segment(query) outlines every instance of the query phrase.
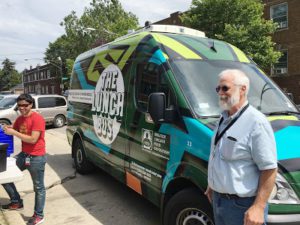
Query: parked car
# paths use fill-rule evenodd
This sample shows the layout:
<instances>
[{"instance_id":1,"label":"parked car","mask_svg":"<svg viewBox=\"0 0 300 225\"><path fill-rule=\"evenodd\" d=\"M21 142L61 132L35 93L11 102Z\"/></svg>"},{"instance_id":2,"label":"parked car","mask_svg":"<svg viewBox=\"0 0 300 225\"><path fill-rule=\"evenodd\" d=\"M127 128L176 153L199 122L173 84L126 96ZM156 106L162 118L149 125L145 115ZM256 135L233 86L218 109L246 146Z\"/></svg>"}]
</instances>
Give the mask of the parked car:
<instances>
[{"instance_id":1,"label":"parked car","mask_svg":"<svg viewBox=\"0 0 300 225\"><path fill-rule=\"evenodd\" d=\"M0 95L10 95L14 93L11 91L2 91L1 90Z\"/></svg>"},{"instance_id":2,"label":"parked car","mask_svg":"<svg viewBox=\"0 0 300 225\"><path fill-rule=\"evenodd\" d=\"M33 111L39 112L44 118L47 124L52 124L56 127L60 127L64 126L66 121L66 117L67 103L65 97L58 95L32 95L33 99L34 97ZM0 102L0 124L12 124L20 114L18 110L16 100L19 95L6 95Z\"/></svg>"},{"instance_id":3,"label":"parked car","mask_svg":"<svg viewBox=\"0 0 300 225\"><path fill-rule=\"evenodd\" d=\"M4 110L12 107L16 104L16 100L19 95L13 94L9 95L0 95L0 110Z\"/></svg>"}]
</instances>

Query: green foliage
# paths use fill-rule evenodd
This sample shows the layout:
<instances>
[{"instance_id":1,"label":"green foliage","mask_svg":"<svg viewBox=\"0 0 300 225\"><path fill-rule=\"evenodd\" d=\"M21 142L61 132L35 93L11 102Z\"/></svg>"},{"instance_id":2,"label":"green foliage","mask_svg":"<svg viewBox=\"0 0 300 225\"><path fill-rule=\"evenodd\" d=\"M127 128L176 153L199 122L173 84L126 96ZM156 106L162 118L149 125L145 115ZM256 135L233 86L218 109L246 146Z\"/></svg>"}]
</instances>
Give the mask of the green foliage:
<instances>
[{"instance_id":1,"label":"green foliage","mask_svg":"<svg viewBox=\"0 0 300 225\"><path fill-rule=\"evenodd\" d=\"M21 83L21 76L15 68L15 62L10 61L7 57L2 63L2 69L0 69L0 91L6 91L15 86Z\"/></svg>"},{"instance_id":2,"label":"green foliage","mask_svg":"<svg viewBox=\"0 0 300 225\"><path fill-rule=\"evenodd\" d=\"M65 65L66 71L70 71L69 73L65 73L64 76L64 81L63 79L64 87L67 89L69 89L69 86L71 74L74 64L75 61L72 59L66 59L66 63Z\"/></svg>"},{"instance_id":3,"label":"green foliage","mask_svg":"<svg viewBox=\"0 0 300 225\"><path fill-rule=\"evenodd\" d=\"M138 28L138 20L136 16L129 12L125 12L118 0L93 0L89 7L85 8L83 15L79 18L74 11L65 17L61 24L65 29L65 34L60 37L53 42L49 44L45 54L45 61L47 62L56 61L59 56L63 60L64 70L67 70L68 76L71 72L71 69L65 66L69 63L65 61L68 59L74 60L80 54L97 45L109 42L120 36L126 34L128 30Z\"/></svg>"},{"instance_id":4,"label":"green foliage","mask_svg":"<svg viewBox=\"0 0 300 225\"><path fill-rule=\"evenodd\" d=\"M182 17L183 22L185 25L205 32L208 37L215 38L226 41L236 46L242 50L264 69L269 69L272 64L277 62L277 61L282 54L274 49L275 43L273 43L270 36L276 31L276 25L271 21L265 20L263 17L263 9L264 7L261 0L193 0L190 10Z\"/></svg>"}]
</instances>

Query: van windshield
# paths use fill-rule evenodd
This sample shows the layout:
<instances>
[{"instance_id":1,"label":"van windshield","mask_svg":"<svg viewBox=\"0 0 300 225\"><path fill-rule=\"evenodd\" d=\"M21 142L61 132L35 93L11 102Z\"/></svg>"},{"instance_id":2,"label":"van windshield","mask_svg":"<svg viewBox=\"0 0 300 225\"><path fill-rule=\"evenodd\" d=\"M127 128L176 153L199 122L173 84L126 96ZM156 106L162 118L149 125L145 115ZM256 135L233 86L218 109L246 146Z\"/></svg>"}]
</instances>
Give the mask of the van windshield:
<instances>
[{"instance_id":1,"label":"van windshield","mask_svg":"<svg viewBox=\"0 0 300 225\"><path fill-rule=\"evenodd\" d=\"M0 99L0 110L2 109L6 109L10 108L15 105L16 101L17 98L15 97L5 97L7 98L3 98L1 101Z\"/></svg>"},{"instance_id":2,"label":"van windshield","mask_svg":"<svg viewBox=\"0 0 300 225\"><path fill-rule=\"evenodd\" d=\"M187 60L175 60L170 62L171 66L173 69L176 78L183 91L183 92L195 114L200 117L218 116L223 111L219 108L218 101L218 96L215 90L218 83L218 74L225 69L237 69L241 70L247 74L250 80L250 89L248 95L248 102L263 113L267 114L279 112L284 112L288 111L297 113L298 111L288 98L282 93L278 87L253 64L237 62L215 60L217 61Z\"/></svg>"}]
</instances>

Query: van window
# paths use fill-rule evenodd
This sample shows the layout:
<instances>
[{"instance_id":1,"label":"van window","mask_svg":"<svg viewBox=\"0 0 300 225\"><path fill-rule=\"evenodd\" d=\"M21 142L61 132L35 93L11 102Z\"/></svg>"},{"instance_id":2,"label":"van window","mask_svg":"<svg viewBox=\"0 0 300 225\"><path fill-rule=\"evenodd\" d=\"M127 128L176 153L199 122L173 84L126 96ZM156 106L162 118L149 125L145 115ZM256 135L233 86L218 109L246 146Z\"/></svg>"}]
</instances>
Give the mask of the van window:
<instances>
[{"instance_id":1,"label":"van window","mask_svg":"<svg viewBox=\"0 0 300 225\"><path fill-rule=\"evenodd\" d=\"M297 111L296 109L290 101L278 88L274 83L263 75L254 64L216 60L207 61L199 60L178 60L171 62L171 64L174 70L174 74L178 82L184 91L184 94L189 102L193 111L199 116L214 116L219 115L222 111L218 105L218 96L214 89L218 83L218 74L222 71L229 68L234 69L238 69L246 73L250 81L250 89L248 95L248 100L250 104L262 112L267 114L269 113L283 111Z\"/></svg>"},{"instance_id":2,"label":"van window","mask_svg":"<svg viewBox=\"0 0 300 225\"><path fill-rule=\"evenodd\" d=\"M167 102L167 106L169 106L169 89L166 81L164 77L163 78L163 73L164 71L162 66L151 62L146 62L148 63L141 63L137 65L136 84L136 100L138 108L142 111L145 112L147 111L148 101L148 97L151 93L158 92L164 92L166 96Z\"/></svg>"},{"instance_id":3,"label":"van window","mask_svg":"<svg viewBox=\"0 0 300 225\"><path fill-rule=\"evenodd\" d=\"M55 98L55 105L58 106L65 106L66 104L66 102L64 98L56 97Z\"/></svg>"},{"instance_id":4,"label":"van window","mask_svg":"<svg viewBox=\"0 0 300 225\"><path fill-rule=\"evenodd\" d=\"M38 104L39 108L48 108L61 106L65 106L66 104L66 103L65 99L58 97L40 97L42 98L38 98Z\"/></svg>"}]
</instances>

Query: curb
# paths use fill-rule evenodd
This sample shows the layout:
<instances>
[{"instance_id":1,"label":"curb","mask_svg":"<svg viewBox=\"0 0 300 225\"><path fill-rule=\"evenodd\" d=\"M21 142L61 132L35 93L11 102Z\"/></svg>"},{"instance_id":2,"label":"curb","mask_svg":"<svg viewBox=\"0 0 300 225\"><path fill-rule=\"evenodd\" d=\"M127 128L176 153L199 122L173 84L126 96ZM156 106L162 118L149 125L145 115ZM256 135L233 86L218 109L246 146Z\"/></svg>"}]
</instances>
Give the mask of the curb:
<instances>
[{"instance_id":1,"label":"curb","mask_svg":"<svg viewBox=\"0 0 300 225\"><path fill-rule=\"evenodd\" d=\"M26 224L23 218L20 214L19 212L15 211L2 211L4 217L8 224L9 225L26 225Z\"/></svg>"}]
</instances>

